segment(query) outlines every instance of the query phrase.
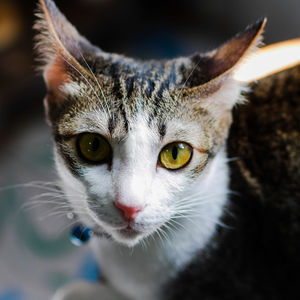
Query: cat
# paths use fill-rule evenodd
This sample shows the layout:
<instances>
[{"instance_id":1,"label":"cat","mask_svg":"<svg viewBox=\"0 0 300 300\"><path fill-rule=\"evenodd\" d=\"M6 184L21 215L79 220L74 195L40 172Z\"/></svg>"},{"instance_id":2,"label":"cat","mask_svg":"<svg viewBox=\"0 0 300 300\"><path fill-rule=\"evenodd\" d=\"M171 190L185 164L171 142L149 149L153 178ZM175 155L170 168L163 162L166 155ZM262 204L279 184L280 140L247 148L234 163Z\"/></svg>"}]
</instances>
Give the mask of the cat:
<instances>
[{"instance_id":1,"label":"cat","mask_svg":"<svg viewBox=\"0 0 300 300\"><path fill-rule=\"evenodd\" d=\"M266 20L262 19L250 26L214 51L170 60L152 61L140 61L116 54L106 53L79 34L51 0L41 0L35 26L38 31L36 47L47 88L47 94L44 101L47 119L54 137L56 167L61 180L61 188L67 197L70 209L81 221L92 229L95 236L91 242L105 280L96 285L84 282L77 282L58 291L53 300L80 299L133 299L137 300L168 299L278 299L297 290L295 269L300 265L294 252L282 264L279 260L284 251L299 249L299 244L294 237L299 230L296 183L289 194L288 184L281 193L279 175L276 182L266 179L273 174L274 163L264 166L264 150L253 148L252 129L239 120L235 121L229 139L229 156L226 155L226 143L232 121L232 111L235 105L245 101L245 92L251 100L256 97L269 100L270 92L276 100L276 85L270 84L268 94L263 95L265 80L260 81L250 94L246 85L234 79L232 75L236 67L243 62L249 53L257 49ZM279 229L270 198L276 204L277 196L279 205L286 207L285 215L278 210L278 216L288 220L285 224L293 230L293 246L284 248L284 242L275 240L281 236L290 241L283 233L272 234L272 227ZM251 115L258 128L267 118L266 113L258 110L264 116L261 124L258 115ZM290 146L297 151L299 136L296 130ZM293 117L296 110L286 105L285 116ZM231 181L229 170L228 157L243 157L231 163ZM293 174L299 175L299 160L295 159ZM270 245L280 247L269 254ZM284 137L285 127L276 129ZM248 106L244 106L244 115L247 120ZM282 153L274 151L274 157L278 159ZM287 83L300 75L286 78ZM239 118L239 111L234 111L234 118ZM295 88L294 94L299 97L299 89ZM286 204L283 194L290 199ZM287 183L291 178L285 173ZM291 272L284 275L281 271Z\"/></svg>"}]
</instances>

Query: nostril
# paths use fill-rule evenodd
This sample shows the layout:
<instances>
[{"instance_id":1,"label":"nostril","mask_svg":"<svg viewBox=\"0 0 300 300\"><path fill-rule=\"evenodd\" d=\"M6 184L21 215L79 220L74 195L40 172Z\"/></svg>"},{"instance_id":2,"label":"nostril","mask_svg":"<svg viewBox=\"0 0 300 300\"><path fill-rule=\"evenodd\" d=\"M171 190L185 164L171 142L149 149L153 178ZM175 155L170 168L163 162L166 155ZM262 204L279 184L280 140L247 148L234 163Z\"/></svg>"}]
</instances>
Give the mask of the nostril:
<instances>
[{"instance_id":1,"label":"nostril","mask_svg":"<svg viewBox=\"0 0 300 300\"><path fill-rule=\"evenodd\" d=\"M136 214L142 210L142 208L140 207L131 206L127 206L116 200L115 205L121 212L123 216L126 221L133 221L135 218Z\"/></svg>"}]
</instances>

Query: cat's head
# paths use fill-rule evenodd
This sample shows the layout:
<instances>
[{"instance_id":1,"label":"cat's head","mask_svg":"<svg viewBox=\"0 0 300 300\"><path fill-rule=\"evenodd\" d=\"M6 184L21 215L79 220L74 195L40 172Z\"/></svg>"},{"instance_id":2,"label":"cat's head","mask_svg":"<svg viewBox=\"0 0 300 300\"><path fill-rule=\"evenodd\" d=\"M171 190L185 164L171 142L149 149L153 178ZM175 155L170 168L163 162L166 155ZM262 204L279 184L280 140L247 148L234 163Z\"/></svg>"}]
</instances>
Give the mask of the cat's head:
<instances>
[{"instance_id":1,"label":"cat's head","mask_svg":"<svg viewBox=\"0 0 300 300\"><path fill-rule=\"evenodd\" d=\"M163 61L139 61L115 54L107 53L89 43L66 19L51 0L41 1L36 28L39 32L37 46L38 51L43 62L42 67L48 91L45 101L47 117L55 139L56 164L62 181L62 187L73 209L83 220L94 228L104 231L117 241L129 245L133 245L163 226L168 226L168 222L175 217L195 210L195 194L208 194L213 192L212 185L217 184L218 168L213 166L226 140L231 121L231 109L241 98L241 92L244 86L232 78L232 71L250 50L256 47L266 20L260 21L249 27L216 50L207 53ZM187 195L194 201L183 202ZM212 183L207 192L208 180Z\"/></svg>"}]
</instances>

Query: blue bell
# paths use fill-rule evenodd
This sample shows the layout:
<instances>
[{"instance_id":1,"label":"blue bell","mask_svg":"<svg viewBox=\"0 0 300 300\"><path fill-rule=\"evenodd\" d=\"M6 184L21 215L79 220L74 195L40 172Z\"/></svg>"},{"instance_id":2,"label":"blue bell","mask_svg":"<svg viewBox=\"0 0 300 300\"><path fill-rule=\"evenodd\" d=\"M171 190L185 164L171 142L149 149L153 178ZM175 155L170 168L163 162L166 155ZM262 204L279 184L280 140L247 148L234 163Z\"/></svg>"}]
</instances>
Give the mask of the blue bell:
<instances>
[{"instance_id":1,"label":"blue bell","mask_svg":"<svg viewBox=\"0 0 300 300\"><path fill-rule=\"evenodd\" d=\"M78 223L74 225L71 231L70 238L71 241L74 245L79 246L89 241L91 237L92 233L92 230L84 225L80 223Z\"/></svg>"}]
</instances>

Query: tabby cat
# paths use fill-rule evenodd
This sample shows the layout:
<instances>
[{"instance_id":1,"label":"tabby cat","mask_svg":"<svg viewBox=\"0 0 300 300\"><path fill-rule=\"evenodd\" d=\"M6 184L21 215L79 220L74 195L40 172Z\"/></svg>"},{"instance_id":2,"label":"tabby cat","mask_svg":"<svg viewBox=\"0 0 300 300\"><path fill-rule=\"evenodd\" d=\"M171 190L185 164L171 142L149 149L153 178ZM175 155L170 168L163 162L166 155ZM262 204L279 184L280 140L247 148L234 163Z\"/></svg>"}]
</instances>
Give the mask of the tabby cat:
<instances>
[{"instance_id":1,"label":"tabby cat","mask_svg":"<svg viewBox=\"0 0 300 300\"><path fill-rule=\"evenodd\" d=\"M247 87L233 78L232 72L259 43L265 20L258 21L214 51L175 59L158 61L139 61L115 54L107 53L89 43L66 19L51 0L41 0L35 28L39 31L36 47L42 62L42 68L48 91L45 101L47 118L54 136L56 165L70 208L84 224L92 228L95 236L91 241L105 280L97 285L78 282L64 288L54 296L54 300L71 299L130 299L141 300L164 299L289 299L289 295L298 291L297 280L299 240L299 181L299 133L297 129L299 112L300 70L296 69L259 82L248 96L252 103L234 111L235 121L229 139L229 156L226 153L226 143L232 121L232 110L235 104L244 102ZM231 164L229 173L228 157L237 157Z\"/></svg>"}]
</instances>

